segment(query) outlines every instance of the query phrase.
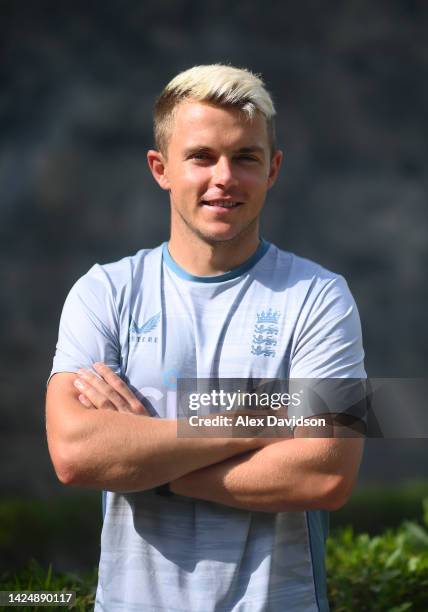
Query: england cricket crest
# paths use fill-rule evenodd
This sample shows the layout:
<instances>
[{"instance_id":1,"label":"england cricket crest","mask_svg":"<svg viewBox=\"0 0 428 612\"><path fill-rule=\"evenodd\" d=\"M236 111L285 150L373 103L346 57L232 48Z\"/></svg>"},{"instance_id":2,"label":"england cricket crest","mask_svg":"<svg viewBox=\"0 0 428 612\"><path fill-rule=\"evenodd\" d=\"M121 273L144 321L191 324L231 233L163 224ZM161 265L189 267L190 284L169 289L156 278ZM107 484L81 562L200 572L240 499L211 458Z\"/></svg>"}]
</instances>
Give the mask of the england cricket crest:
<instances>
[{"instance_id":1,"label":"england cricket crest","mask_svg":"<svg viewBox=\"0 0 428 612\"><path fill-rule=\"evenodd\" d=\"M269 310L265 312L257 313L257 321L254 328L251 353L257 356L274 357L276 352L275 348L277 344L277 338L279 331L278 323L280 315L280 311L273 311L270 307Z\"/></svg>"}]
</instances>

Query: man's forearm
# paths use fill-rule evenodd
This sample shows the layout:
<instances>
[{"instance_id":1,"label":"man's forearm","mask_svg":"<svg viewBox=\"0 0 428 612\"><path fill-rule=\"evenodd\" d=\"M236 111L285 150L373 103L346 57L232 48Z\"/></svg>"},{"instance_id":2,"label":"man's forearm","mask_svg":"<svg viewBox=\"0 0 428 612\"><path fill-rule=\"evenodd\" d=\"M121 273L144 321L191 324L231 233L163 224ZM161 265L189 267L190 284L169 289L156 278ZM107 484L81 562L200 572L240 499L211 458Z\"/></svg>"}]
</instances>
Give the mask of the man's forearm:
<instances>
[{"instance_id":1,"label":"man's forearm","mask_svg":"<svg viewBox=\"0 0 428 612\"><path fill-rule=\"evenodd\" d=\"M51 456L58 476L62 482L81 486L125 492L149 489L199 469L260 446L262 442L250 439L204 438L193 438L177 437L177 421L121 413L113 411L84 409L77 401L74 392L67 391L61 395L62 404L59 410L54 385L59 386L64 382L52 380L49 386L47 401L47 431Z\"/></svg>"},{"instance_id":2,"label":"man's forearm","mask_svg":"<svg viewBox=\"0 0 428 612\"><path fill-rule=\"evenodd\" d=\"M252 511L275 512L317 509L333 510L343 505L350 493L357 473L362 451L362 440L347 439L349 459L348 465L340 465L345 440L287 439L239 457L234 457L212 466L207 467L186 475L171 484L171 490L175 493L219 503L233 507Z\"/></svg>"}]
</instances>

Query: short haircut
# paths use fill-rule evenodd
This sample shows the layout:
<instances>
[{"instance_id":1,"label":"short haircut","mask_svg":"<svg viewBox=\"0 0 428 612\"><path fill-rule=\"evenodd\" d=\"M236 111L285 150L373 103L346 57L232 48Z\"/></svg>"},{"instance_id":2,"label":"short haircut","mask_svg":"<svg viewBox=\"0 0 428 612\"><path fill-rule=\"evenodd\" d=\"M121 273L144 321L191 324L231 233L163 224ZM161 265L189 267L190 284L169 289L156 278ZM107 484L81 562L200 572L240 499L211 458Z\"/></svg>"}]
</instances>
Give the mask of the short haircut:
<instances>
[{"instance_id":1,"label":"short haircut","mask_svg":"<svg viewBox=\"0 0 428 612\"><path fill-rule=\"evenodd\" d=\"M266 118L267 129L272 155L276 147L274 122L275 110L272 99L259 75L254 74L248 70L220 64L195 66L179 74L168 83L155 103L154 114L154 138L157 149L166 155L174 119L174 112L179 103L188 99L210 103L225 107L234 107L240 110L247 119L251 120L258 111Z\"/></svg>"}]
</instances>

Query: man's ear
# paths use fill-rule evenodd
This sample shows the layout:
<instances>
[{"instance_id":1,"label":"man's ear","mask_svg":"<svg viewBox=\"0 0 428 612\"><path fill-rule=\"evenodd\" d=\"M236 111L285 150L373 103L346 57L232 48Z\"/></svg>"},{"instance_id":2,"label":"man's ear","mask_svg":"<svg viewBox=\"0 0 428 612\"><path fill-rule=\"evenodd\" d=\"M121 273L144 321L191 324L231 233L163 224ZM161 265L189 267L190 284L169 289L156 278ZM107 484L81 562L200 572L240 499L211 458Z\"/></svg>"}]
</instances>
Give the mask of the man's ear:
<instances>
[{"instance_id":1,"label":"man's ear","mask_svg":"<svg viewBox=\"0 0 428 612\"><path fill-rule=\"evenodd\" d=\"M272 187L276 180L278 176L280 168L283 158L283 152L277 149L272 157L270 165L270 169L268 177L268 188Z\"/></svg>"},{"instance_id":2,"label":"man's ear","mask_svg":"<svg viewBox=\"0 0 428 612\"><path fill-rule=\"evenodd\" d=\"M165 159L162 153L158 151L154 150L149 150L147 154L147 159L150 170L154 178L161 188L168 191L170 187L166 172L166 164Z\"/></svg>"}]
</instances>

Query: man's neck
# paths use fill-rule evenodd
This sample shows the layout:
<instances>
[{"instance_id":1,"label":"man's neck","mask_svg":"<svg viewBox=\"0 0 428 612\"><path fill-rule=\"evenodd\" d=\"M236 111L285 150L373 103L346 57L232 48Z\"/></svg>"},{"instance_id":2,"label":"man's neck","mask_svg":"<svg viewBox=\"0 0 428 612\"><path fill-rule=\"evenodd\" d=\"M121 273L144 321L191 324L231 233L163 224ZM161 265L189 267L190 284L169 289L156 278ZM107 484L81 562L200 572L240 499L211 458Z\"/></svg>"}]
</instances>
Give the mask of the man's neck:
<instances>
[{"instance_id":1,"label":"man's neck","mask_svg":"<svg viewBox=\"0 0 428 612\"><path fill-rule=\"evenodd\" d=\"M219 242L211 244L204 241L196 236L189 240L183 241L175 238L172 233L168 246L169 253L176 263L186 271L191 274L197 276L210 276L219 275L229 271L237 267L243 263L253 255L260 244L260 240L257 235L251 236L247 236L243 239L237 238L233 240Z\"/></svg>"}]
</instances>

